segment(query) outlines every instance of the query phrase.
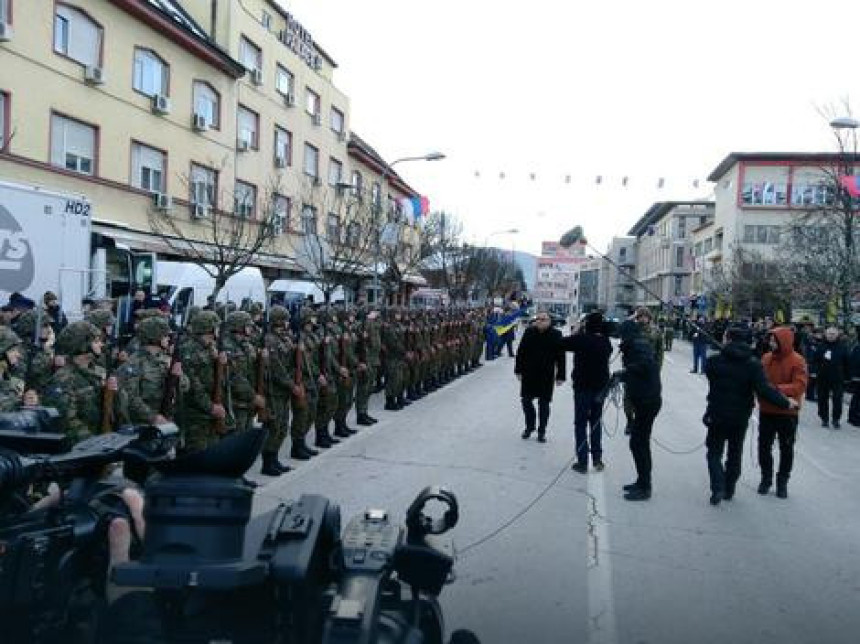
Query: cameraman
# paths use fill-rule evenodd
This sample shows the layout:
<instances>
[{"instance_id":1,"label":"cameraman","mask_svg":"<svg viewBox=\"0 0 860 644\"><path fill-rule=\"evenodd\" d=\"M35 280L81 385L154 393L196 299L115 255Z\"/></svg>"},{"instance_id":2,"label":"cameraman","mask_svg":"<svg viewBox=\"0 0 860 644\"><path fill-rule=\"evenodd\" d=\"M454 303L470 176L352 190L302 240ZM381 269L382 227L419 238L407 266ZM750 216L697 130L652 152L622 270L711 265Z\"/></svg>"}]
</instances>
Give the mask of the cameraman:
<instances>
[{"instance_id":1,"label":"cameraman","mask_svg":"<svg viewBox=\"0 0 860 644\"><path fill-rule=\"evenodd\" d=\"M709 381L709 390L704 421L707 428L706 447L711 491L710 504L717 505L723 500L732 500L741 471L741 460L745 435L753 407L755 393L782 409L797 409L797 403L785 397L767 382L761 363L754 354L751 346L752 338L750 331L743 327L733 325L724 334L724 345L720 353L710 357L706 362L704 371ZM728 443L728 455L724 466L721 459Z\"/></svg>"}]
</instances>

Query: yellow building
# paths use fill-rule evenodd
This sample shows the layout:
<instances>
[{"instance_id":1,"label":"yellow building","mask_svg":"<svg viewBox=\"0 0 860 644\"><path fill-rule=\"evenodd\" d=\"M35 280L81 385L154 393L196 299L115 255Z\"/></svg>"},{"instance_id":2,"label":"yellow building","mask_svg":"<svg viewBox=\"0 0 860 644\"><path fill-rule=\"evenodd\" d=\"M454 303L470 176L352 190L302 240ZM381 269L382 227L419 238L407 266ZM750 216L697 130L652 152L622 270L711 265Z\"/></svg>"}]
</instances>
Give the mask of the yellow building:
<instances>
[{"instance_id":1,"label":"yellow building","mask_svg":"<svg viewBox=\"0 0 860 644\"><path fill-rule=\"evenodd\" d=\"M93 230L135 250L176 255L151 228L152 209L168 211L186 236L206 239L213 210L259 220L276 211L283 218L275 245L259 255L257 262L267 278L299 276L302 270L293 260L294 236L302 234L301 212L314 203L328 203L351 178L353 159L349 153L349 99L333 85L334 62L296 19L271 0L240 0L229 2L191 0L0 0L0 179L85 195L93 204ZM415 194L395 174L389 173L395 196ZM320 215L313 224L325 226Z\"/></svg>"}]
</instances>

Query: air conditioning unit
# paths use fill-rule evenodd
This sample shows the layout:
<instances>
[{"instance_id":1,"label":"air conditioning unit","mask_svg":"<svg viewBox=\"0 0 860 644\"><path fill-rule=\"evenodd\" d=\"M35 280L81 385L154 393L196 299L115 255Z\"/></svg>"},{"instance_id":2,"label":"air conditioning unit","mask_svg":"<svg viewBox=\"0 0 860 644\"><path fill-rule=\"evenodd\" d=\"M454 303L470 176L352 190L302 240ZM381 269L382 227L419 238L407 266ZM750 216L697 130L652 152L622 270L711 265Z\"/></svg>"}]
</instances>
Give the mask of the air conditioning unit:
<instances>
[{"instance_id":1,"label":"air conditioning unit","mask_svg":"<svg viewBox=\"0 0 860 644\"><path fill-rule=\"evenodd\" d=\"M286 43L287 37L287 30L280 30L278 33L278 40L283 43Z\"/></svg>"},{"instance_id":2,"label":"air conditioning unit","mask_svg":"<svg viewBox=\"0 0 860 644\"><path fill-rule=\"evenodd\" d=\"M13 30L12 26L8 23L0 22L0 42L7 42L11 40L13 36Z\"/></svg>"},{"instance_id":3,"label":"air conditioning unit","mask_svg":"<svg viewBox=\"0 0 860 644\"><path fill-rule=\"evenodd\" d=\"M237 150L241 152L247 151L252 148L252 142L249 138L242 137L237 140Z\"/></svg>"},{"instance_id":4,"label":"air conditioning unit","mask_svg":"<svg viewBox=\"0 0 860 644\"><path fill-rule=\"evenodd\" d=\"M155 208L161 211L166 212L172 209L172 199L169 195L161 193L153 193L153 201Z\"/></svg>"},{"instance_id":5,"label":"air conditioning unit","mask_svg":"<svg viewBox=\"0 0 860 644\"><path fill-rule=\"evenodd\" d=\"M312 120L314 125L319 127L322 123L322 116L320 113L316 113L312 115Z\"/></svg>"},{"instance_id":6,"label":"air conditioning unit","mask_svg":"<svg viewBox=\"0 0 860 644\"><path fill-rule=\"evenodd\" d=\"M296 98L294 93L290 92L284 96L284 102L287 107L294 107L296 103Z\"/></svg>"},{"instance_id":7,"label":"air conditioning unit","mask_svg":"<svg viewBox=\"0 0 860 644\"><path fill-rule=\"evenodd\" d=\"M166 115L170 113L170 99L161 95L154 95L152 98L152 110L155 114L162 115Z\"/></svg>"},{"instance_id":8,"label":"air conditioning unit","mask_svg":"<svg viewBox=\"0 0 860 644\"><path fill-rule=\"evenodd\" d=\"M252 208L250 204L246 204L242 203L244 204L239 204L237 208L236 215L243 218L250 218L252 212Z\"/></svg>"},{"instance_id":9,"label":"air conditioning unit","mask_svg":"<svg viewBox=\"0 0 860 644\"><path fill-rule=\"evenodd\" d=\"M254 85L259 86L263 85L263 73L260 69L251 70L251 79Z\"/></svg>"},{"instance_id":10,"label":"air conditioning unit","mask_svg":"<svg viewBox=\"0 0 860 644\"><path fill-rule=\"evenodd\" d=\"M204 115L198 114L193 114L192 121L192 126L195 132L203 132L208 131L209 127L207 119Z\"/></svg>"},{"instance_id":11,"label":"air conditioning unit","mask_svg":"<svg viewBox=\"0 0 860 644\"><path fill-rule=\"evenodd\" d=\"M338 139L340 142L344 142L348 139L348 134L346 130L341 130L338 134Z\"/></svg>"},{"instance_id":12,"label":"air conditioning unit","mask_svg":"<svg viewBox=\"0 0 860 644\"><path fill-rule=\"evenodd\" d=\"M192 219L208 219L210 215L210 206L203 204L192 204L191 213Z\"/></svg>"},{"instance_id":13,"label":"air conditioning unit","mask_svg":"<svg viewBox=\"0 0 860 644\"><path fill-rule=\"evenodd\" d=\"M97 85L104 84L105 80L104 72L102 68L97 66L86 66L84 72L84 79L88 84Z\"/></svg>"},{"instance_id":14,"label":"air conditioning unit","mask_svg":"<svg viewBox=\"0 0 860 644\"><path fill-rule=\"evenodd\" d=\"M275 167L278 168L285 168L287 164L286 163L286 158L283 156L276 156L275 159Z\"/></svg>"}]
</instances>

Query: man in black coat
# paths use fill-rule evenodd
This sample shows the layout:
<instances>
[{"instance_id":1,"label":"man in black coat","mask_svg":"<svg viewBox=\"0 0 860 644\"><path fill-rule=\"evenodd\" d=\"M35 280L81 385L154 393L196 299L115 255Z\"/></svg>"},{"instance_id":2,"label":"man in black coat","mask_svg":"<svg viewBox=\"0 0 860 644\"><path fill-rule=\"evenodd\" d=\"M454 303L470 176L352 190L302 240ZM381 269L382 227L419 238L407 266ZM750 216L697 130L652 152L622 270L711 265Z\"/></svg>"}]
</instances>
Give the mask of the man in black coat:
<instances>
[{"instance_id":1,"label":"man in black coat","mask_svg":"<svg viewBox=\"0 0 860 644\"><path fill-rule=\"evenodd\" d=\"M586 473L588 469L588 454L590 449L593 465L598 472L604 469L602 457L602 414L606 388L609 381L609 362L612 352L612 346L605 332L605 321L602 313L596 312L589 315L585 321L584 330L561 340L561 349L574 353L574 362L572 376L574 392L575 414L574 420L575 430L575 447L577 460L572 469L581 473ZM590 433L586 431L590 425Z\"/></svg>"},{"instance_id":2,"label":"man in black coat","mask_svg":"<svg viewBox=\"0 0 860 644\"><path fill-rule=\"evenodd\" d=\"M625 387L625 391L633 406L634 413L630 436L630 448L637 472L637 479L634 483L624 486L626 501L642 501L650 498L652 488L650 439L654 421L662 405L660 371L651 342L643 336L641 324L628 319L621 326L620 330L622 361L623 368L618 374Z\"/></svg>"},{"instance_id":3,"label":"man in black coat","mask_svg":"<svg viewBox=\"0 0 860 644\"><path fill-rule=\"evenodd\" d=\"M754 394L783 409L797 408L797 403L789 399L768 383L761 362L756 356L751 345L752 333L743 327L735 326L726 331L724 338L725 343L720 353L710 357L706 362L705 373L709 382L706 411L703 420L707 428L706 446L711 492L710 504L717 505L724 499L729 500L733 497L737 481L741 473L741 460L745 435L754 404ZM724 467L722 456L728 443L728 453Z\"/></svg>"},{"instance_id":4,"label":"man in black coat","mask_svg":"<svg viewBox=\"0 0 860 644\"><path fill-rule=\"evenodd\" d=\"M842 413L845 380L849 370L849 355L846 345L839 337L839 330L833 326L829 326L825 331L824 341L820 344L815 353L814 360L817 367L817 380L818 412L823 427L828 428L830 419L830 403L832 397L832 427L839 430Z\"/></svg>"},{"instance_id":5,"label":"man in black coat","mask_svg":"<svg viewBox=\"0 0 860 644\"><path fill-rule=\"evenodd\" d=\"M549 314L545 311L539 311L534 322L524 333L517 350L515 364L515 373L521 382L521 401L525 417L526 427L522 434L522 439L528 439L535 430L537 421L538 442L545 442L546 429L549 417L554 384L558 387L565 379L565 353L558 347L562 337L560 331L551 327ZM538 399L538 417L537 420L534 405L534 398Z\"/></svg>"}]
</instances>

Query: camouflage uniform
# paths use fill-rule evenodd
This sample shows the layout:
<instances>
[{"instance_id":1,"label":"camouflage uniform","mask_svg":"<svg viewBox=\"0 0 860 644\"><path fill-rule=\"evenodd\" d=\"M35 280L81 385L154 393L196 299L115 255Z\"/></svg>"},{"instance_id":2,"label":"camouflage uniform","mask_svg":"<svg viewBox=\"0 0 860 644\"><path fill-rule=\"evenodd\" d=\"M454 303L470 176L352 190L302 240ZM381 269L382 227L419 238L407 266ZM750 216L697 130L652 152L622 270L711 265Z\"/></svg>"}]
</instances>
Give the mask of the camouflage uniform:
<instances>
[{"instance_id":1,"label":"camouflage uniform","mask_svg":"<svg viewBox=\"0 0 860 644\"><path fill-rule=\"evenodd\" d=\"M357 323L353 326L354 333L357 338L356 349L359 366L356 379L356 398L355 403L357 414L357 424L367 426L374 424L377 420L368 414L369 399L376 382L376 374L379 367L379 331L377 319L370 319L367 309L359 309ZM371 338L371 334L375 334L375 338ZM360 366L364 364L364 370Z\"/></svg>"},{"instance_id":2,"label":"camouflage uniform","mask_svg":"<svg viewBox=\"0 0 860 644\"><path fill-rule=\"evenodd\" d=\"M385 364L386 374L385 390L386 398L385 409L395 411L404 407L403 394L403 372L405 368L405 362L406 353L404 331L399 320L399 311L389 308L386 322L383 324L382 335L382 340L386 358Z\"/></svg>"},{"instance_id":3,"label":"camouflage uniform","mask_svg":"<svg viewBox=\"0 0 860 644\"><path fill-rule=\"evenodd\" d=\"M75 443L99 431L102 425L102 414L105 372L96 365L91 347L92 342L101 336L100 330L87 322L81 321L70 324L62 331L58 339L58 350L68 357L66 364L55 373L49 383L43 398L43 405L57 408L61 416L66 435ZM118 391L115 396L112 413L115 419L123 417L122 392ZM74 358L85 355L89 357L86 365L79 365Z\"/></svg>"},{"instance_id":4,"label":"camouflage uniform","mask_svg":"<svg viewBox=\"0 0 860 644\"><path fill-rule=\"evenodd\" d=\"M319 375L318 352L319 342L313 331L315 313L309 308L303 308L301 312L302 333L296 344L295 358L296 362L296 382L303 390L300 395L294 394L292 398L291 450L290 457L299 460L307 460L318 452L308 447L305 441L306 435L314 421L318 403L319 391L318 379Z\"/></svg>"},{"instance_id":5,"label":"camouflage uniform","mask_svg":"<svg viewBox=\"0 0 860 644\"><path fill-rule=\"evenodd\" d=\"M151 317L141 322L138 326L136 338L140 347L116 372L120 387L125 394L128 420L133 424L151 423L160 414L171 363L171 357L161 346L162 339L170 335L169 324L162 318ZM186 393L189 388L189 378L183 374L179 381L179 390ZM165 417L172 418L174 410L165 410Z\"/></svg>"},{"instance_id":6,"label":"camouflage uniform","mask_svg":"<svg viewBox=\"0 0 860 644\"><path fill-rule=\"evenodd\" d=\"M236 311L227 315L225 322L227 334L224 344L224 350L228 356L227 398L234 420L235 431L247 431L253 427L253 421L257 411L253 403L256 395L255 385L257 350L250 342L245 329L254 325L249 314L243 311Z\"/></svg>"},{"instance_id":7,"label":"camouflage uniform","mask_svg":"<svg viewBox=\"0 0 860 644\"><path fill-rule=\"evenodd\" d=\"M216 334L220 321L213 311L201 311L189 323L190 337L181 344L180 351L184 372L188 378L189 388L178 411L178 424L181 430L184 449L188 451L200 450L218 442L221 437L216 430L217 422L212 414L215 373L215 363L217 356L215 344L208 344L203 336Z\"/></svg>"},{"instance_id":8,"label":"camouflage uniform","mask_svg":"<svg viewBox=\"0 0 860 644\"><path fill-rule=\"evenodd\" d=\"M21 345L21 339L8 327L0 327L0 412L16 411L20 406L24 390L24 384L22 380L14 375L7 358L7 352Z\"/></svg>"},{"instance_id":9,"label":"camouflage uniform","mask_svg":"<svg viewBox=\"0 0 860 644\"><path fill-rule=\"evenodd\" d=\"M265 347L268 351L268 379L266 395L266 403L268 414L266 425L268 432L262 455L263 459L263 474L276 475L289 471L288 467L279 462L278 455L286 435L289 424L290 403L295 384L295 348L289 331L289 313L284 307L274 306L269 313L269 330L264 339Z\"/></svg>"},{"instance_id":10,"label":"camouflage uniform","mask_svg":"<svg viewBox=\"0 0 860 644\"><path fill-rule=\"evenodd\" d=\"M352 313L344 309L337 312L337 325L334 330L336 342L335 350L339 368L347 370L348 375L344 376L338 372L337 380L338 400L337 408L334 415L335 425L334 435L344 439L357 432L350 428L347 423L348 414L353 405L355 397L356 380L359 362L356 352L357 337L353 333L351 323Z\"/></svg>"},{"instance_id":11,"label":"camouflage uniform","mask_svg":"<svg viewBox=\"0 0 860 644\"><path fill-rule=\"evenodd\" d=\"M317 349L320 369L320 374L326 379L326 385L320 387L315 419L316 447L327 448L340 442L329 434L328 426L335 414L338 403L338 397L337 380L339 379L335 337L329 326L330 315L329 311L320 311L318 315L319 325L319 336L320 342Z\"/></svg>"},{"instance_id":12,"label":"camouflage uniform","mask_svg":"<svg viewBox=\"0 0 860 644\"><path fill-rule=\"evenodd\" d=\"M19 317L17 327L24 335L20 337L25 341L21 344L22 352L21 359L13 370L13 375L20 379L26 388L34 390L40 395L44 392L54 373L53 364L53 352L45 347L42 337L45 332L53 333L49 316L43 315L41 320L42 332L39 336L38 347L32 342L36 332L37 314L32 311L27 311Z\"/></svg>"}]
</instances>

